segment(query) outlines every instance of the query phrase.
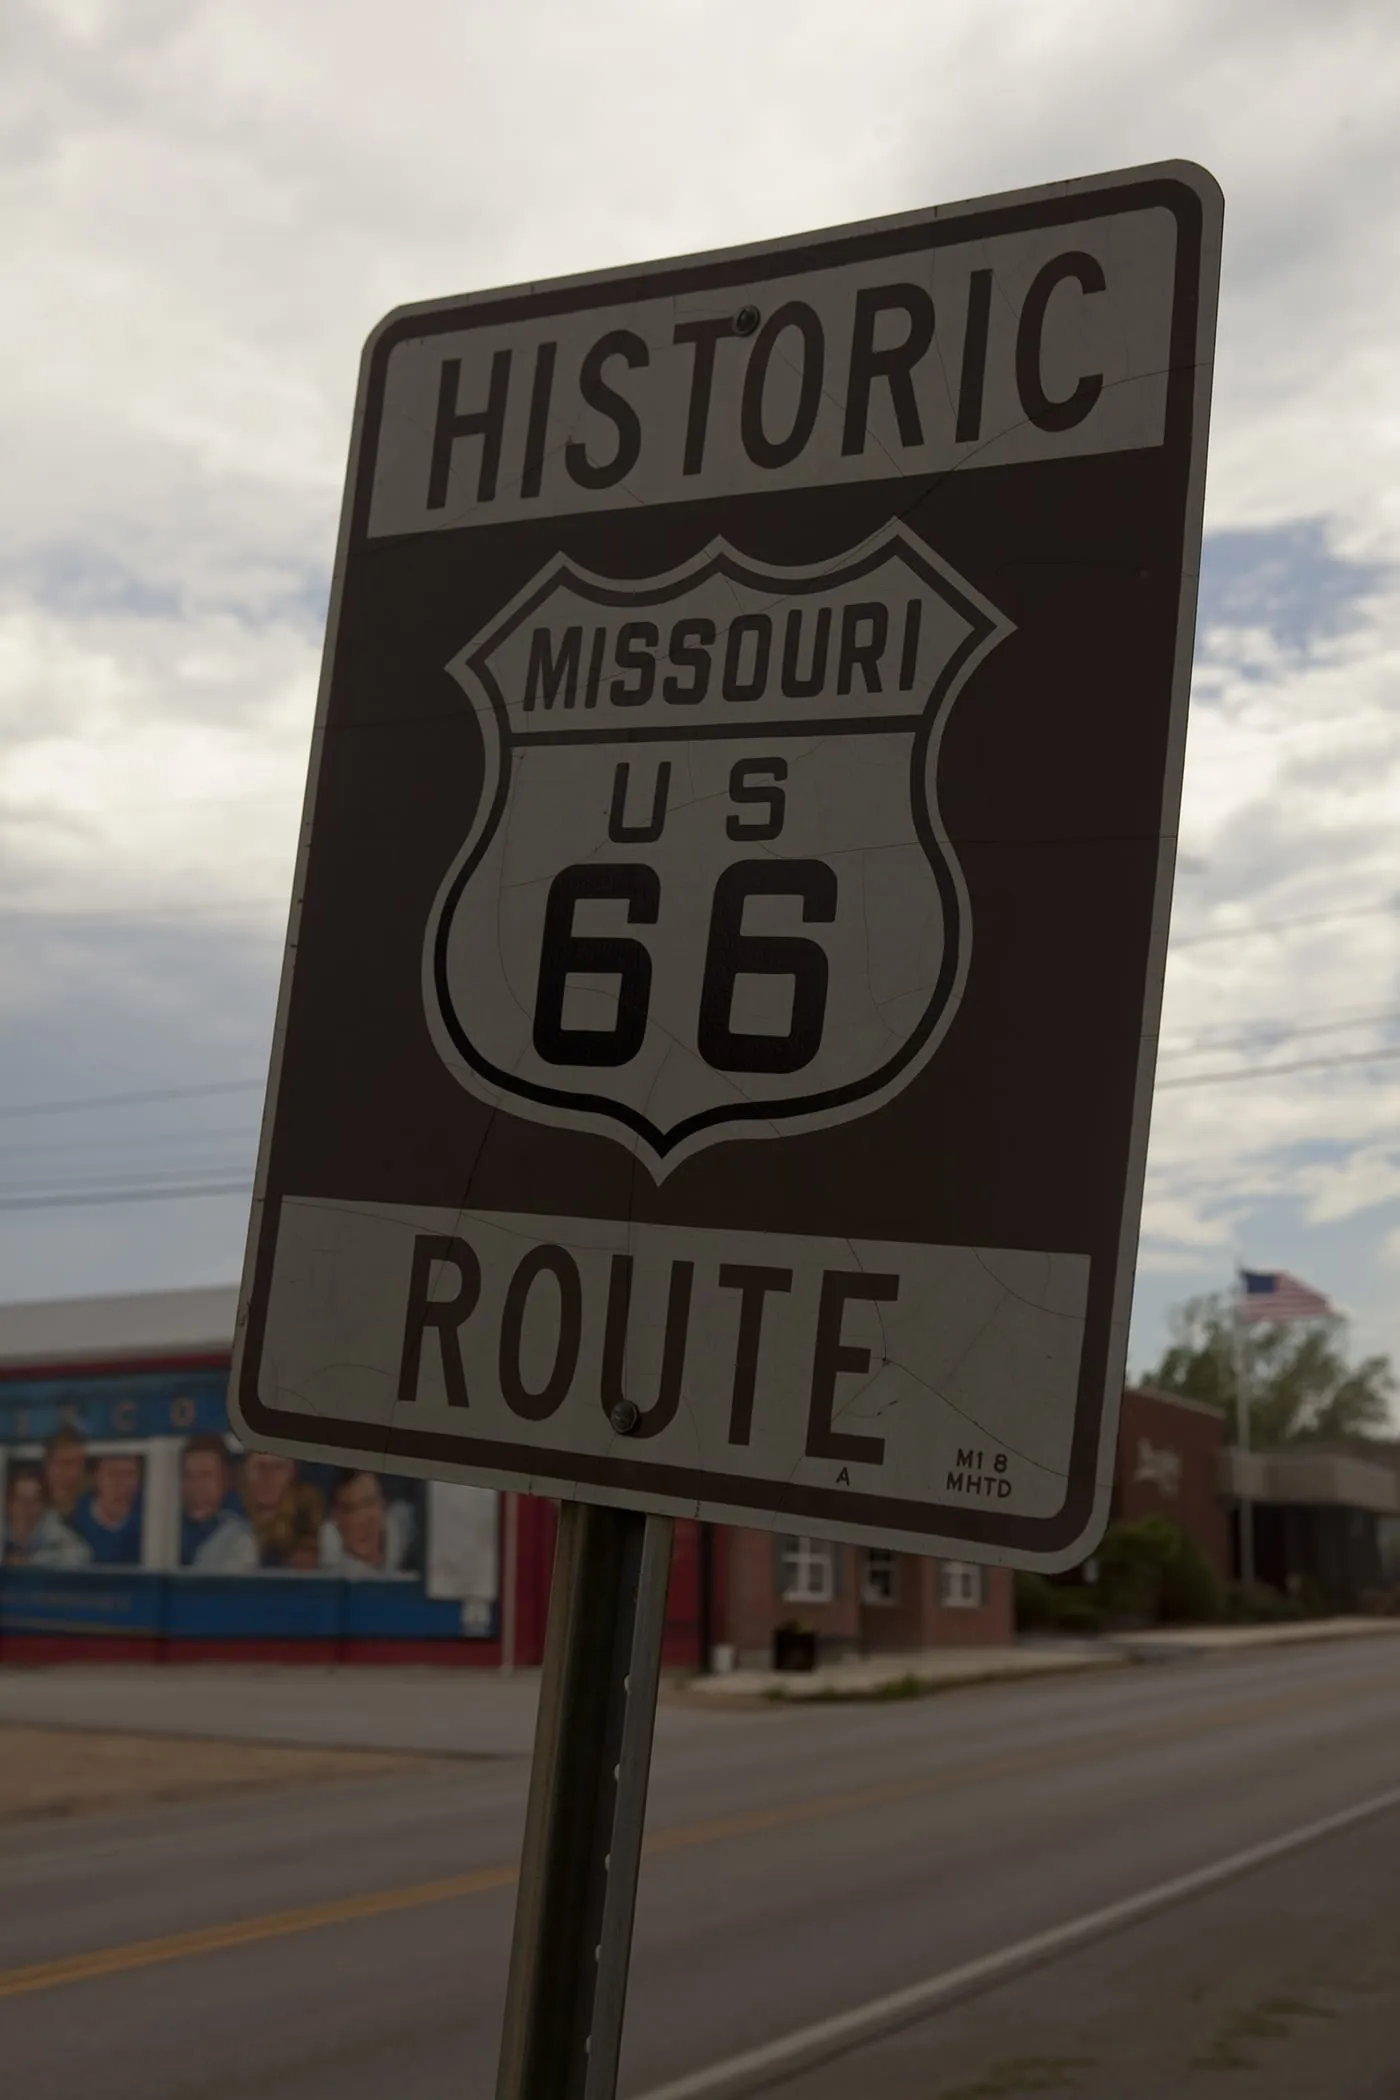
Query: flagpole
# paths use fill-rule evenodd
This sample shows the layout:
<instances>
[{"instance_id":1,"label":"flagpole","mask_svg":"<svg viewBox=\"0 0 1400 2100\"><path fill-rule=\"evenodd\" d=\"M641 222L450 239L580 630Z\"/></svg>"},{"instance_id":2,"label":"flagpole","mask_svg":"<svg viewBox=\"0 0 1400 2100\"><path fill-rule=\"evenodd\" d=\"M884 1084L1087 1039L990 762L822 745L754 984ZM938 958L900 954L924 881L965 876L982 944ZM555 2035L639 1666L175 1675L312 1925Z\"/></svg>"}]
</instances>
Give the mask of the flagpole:
<instances>
[{"instance_id":1,"label":"flagpole","mask_svg":"<svg viewBox=\"0 0 1400 2100\"><path fill-rule=\"evenodd\" d=\"M1253 1506L1248 1487L1248 1466L1250 1454L1250 1417L1247 1363L1244 1333L1242 1278L1237 1267L1233 1297L1233 1361L1236 1407L1236 1438L1239 1461L1237 1480L1240 1582L1243 1589L1250 1590L1255 1582Z\"/></svg>"}]
</instances>

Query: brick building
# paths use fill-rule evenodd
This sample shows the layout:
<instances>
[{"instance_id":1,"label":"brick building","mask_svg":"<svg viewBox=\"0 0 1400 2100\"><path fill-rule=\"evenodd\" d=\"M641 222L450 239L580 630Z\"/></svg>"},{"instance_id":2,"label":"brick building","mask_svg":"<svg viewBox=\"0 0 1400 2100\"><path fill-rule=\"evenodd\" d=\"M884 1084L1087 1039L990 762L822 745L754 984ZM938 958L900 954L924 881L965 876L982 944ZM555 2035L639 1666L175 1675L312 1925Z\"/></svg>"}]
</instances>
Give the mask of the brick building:
<instances>
[{"instance_id":1,"label":"brick building","mask_svg":"<svg viewBox=\"0 0 1400 2100\"><path fill-rule=\"evenodd\" d=\"M1365 1443L1345 1450L1310 1444L1287 1450L1245 1454L1230 1449L1222 1455L1221 1486L1233 1518L1241 1490L1253 1504L1254 1562L1258 1581L1285 1592L1297 1591L1331 1612L1353 1612L1388 1582L1400 1520L1400 1478L1387 1446L1378 1442L1371 1450Z\"/></svg>"},{"instance_id":2,"label":"brick building","mask_svg":"<svg viewBox=\"0 0 1400 2100\"><path fill-rule=\"evenodd\" d=\"M936 1646L1000 1644L1013 1638L1013 1580L1008 1570L879 1549L858 1548L804 1537L725 1529L718 1534L718 1552L723 1564L715 1626L715 1643L733 1648L739 1666L766 1664L771 1654L775 1627L794 1622L816 1633L819 1655L909 1651Z\"/></svg>"},{"instance_id":3,"label":"brick building","mask_svg":"<svg viewBox=\"0 0 1400 2100\"><path fill-rule=\"evenodd\" d=\"M1233 1570L1230 1515L1220 1487L1224 1423L1218 1411L1198 1401L1129 1386L1123 1396L1111 1521L1130 1521L1158 1513L1179 1521L1202 1547L1220 1579L1227 1580Z\"/></svg>"},{"instance_id":4,"label":"brick building","mask_svg":"<svg viewBox=\"0 0 1400 2100\"><path fill-rule=\"evenodd\" d=\"M1275 1590L1305 1594L1331 1611L1355 1611L1369 1592L1400 1580L1400 1445L1383 1439L1358 1439L1343 1447L1308 1442L1283 1450L1243 1453L1226 1444L1226 1422L1216 1410L1187 1398L1130 1387L1123 1398L1112 1517L1130 1520L1157 1513L1174 1517L1198 1541L1222 1582L1239 1579L1239 1512L1244 1497L1252 1504L1255 1578Z\"/></svg>"}]
</instances>

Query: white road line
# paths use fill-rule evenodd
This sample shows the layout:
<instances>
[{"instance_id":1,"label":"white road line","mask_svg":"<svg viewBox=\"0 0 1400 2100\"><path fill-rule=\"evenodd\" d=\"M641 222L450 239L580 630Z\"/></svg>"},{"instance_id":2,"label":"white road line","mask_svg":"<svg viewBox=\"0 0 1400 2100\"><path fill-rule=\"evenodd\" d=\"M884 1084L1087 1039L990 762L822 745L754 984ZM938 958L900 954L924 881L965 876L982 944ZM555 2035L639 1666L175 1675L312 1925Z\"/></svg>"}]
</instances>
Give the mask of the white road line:
<instances>
[{"instance_id":1,"label":"white road line","mask_svg":"<svg viewBox=\"0 0 1400 2100\"><path fill-rule=\"evenodd\" d=\"M998 1951L909 1986L653 2089L638 2100L705 2100L751 2092L905 2024L949 2002L1207 1890L1400 1805L1400 1788L1395 1789L1024 1939Z\"/></svg>"}]
</instances>

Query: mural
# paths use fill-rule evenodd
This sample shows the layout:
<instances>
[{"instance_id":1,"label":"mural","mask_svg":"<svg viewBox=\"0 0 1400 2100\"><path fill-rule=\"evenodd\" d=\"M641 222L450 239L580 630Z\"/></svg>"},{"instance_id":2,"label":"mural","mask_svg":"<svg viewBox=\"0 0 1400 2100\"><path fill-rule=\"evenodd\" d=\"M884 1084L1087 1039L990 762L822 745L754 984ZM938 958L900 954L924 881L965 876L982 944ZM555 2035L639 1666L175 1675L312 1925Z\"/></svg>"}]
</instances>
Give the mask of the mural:
<instances>
[{"instance_id":1,"label":"mural","mask_svg":"<svg viewBox=\"0 0 1400 2100\"><path fill-rule=\"evenodd\" d=\"M348 1580L422 1573L424 1484L369 1472L308 1465L265 1451L242 1452L233 1437L205 1434L186 1441L180 1454L180 1565L208 1574L247 1574L262 1569L330 1571Z\"/></svg>"},{"instance_id":2,"label":"mural","mask_svg":"<svg viewBox=\"0 0 1400 2100\"><path fill-rule=\"evenodd\" d=\"M265 1450L245 1450L227 1428L224 1372L0 1382L0 1622L13 1630L62 1624L78 1630L159 1628L233 1635L359 1633L367 1637L491 1637L497 1626L496 1495L482 1489L432 1487L418 1479L298 1461ZM157 1580L174 1585L169 1598L157 1594Z\"/></svg>"}]
</instances>

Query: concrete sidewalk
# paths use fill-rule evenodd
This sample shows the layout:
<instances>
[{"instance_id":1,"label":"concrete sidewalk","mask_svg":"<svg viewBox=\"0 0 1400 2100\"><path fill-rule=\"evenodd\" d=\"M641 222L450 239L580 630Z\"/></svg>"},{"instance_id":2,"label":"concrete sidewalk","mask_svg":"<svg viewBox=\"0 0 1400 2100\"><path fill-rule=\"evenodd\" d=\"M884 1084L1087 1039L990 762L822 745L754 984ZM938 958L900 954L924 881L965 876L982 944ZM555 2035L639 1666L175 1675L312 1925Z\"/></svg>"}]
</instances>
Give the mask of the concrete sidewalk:
<instances>
[{"instance_id":1,"label":"concrete sidewalk","mask_svg":"<svg viewBox=\"0 0 1400 2100\"><path fill-rule=\"evenodd\" d=\"M540 1673L526 1669L508 1676L475 1668L311 1666L87 1664L42 1667L0 1666L0 1723L87 1731L479 1759L528 1758L532 1748ZM1400 1635L1400 1620L1336 1619L1274 1626L1193 1628L1087 1640L1031 1640L1005 1647L931 1650L830 1663L808 1674L751 1670L663 1684L658 1737L682 1740L716 1725L716 1719L780 1701L882 1698L1123 1667L1135 1662L1223 1656L1243 1649Z\"/></svg>"},{"instance_id":2,"label":"concrete sidewalk","mask_svg":"<svg viewBox=\"0 0 1400 2100\"><path fill-rule=\"evenodd\" d=\"M503 1674L472 1668L182 1664L84 1664L41 1667L0 1666L0 1723L336 1749L370 1750L476 1759L525 1758L532 1752L539 1672Z\"/></svg>"},{"instance_id":3,"label":"concrete sidewalk","mask_svg":"<svg viewBox=\"0 0 1400 2100\"><path fill-rule=\"evenodd\" d=\"M690 1699L721 1705L730 1700L781 1699L862 1699L903 1696L961 1686L1097 1670L1122 1664L1125 1658L1103 1641L1048 1641L1000 1646L931 1649L835 1661L806 1672L743 1669L693 1680L687 1689Z\"/></svg>"},{"instance_id":4,"label":"concrete sidewalk","mask_svg":"<svg viewBox=\"0 0 1400 2100\"><path fill-rule=\"evenodd\" d=\"M806 1673L745 1670L693 1681L691 1697L721 1703L727 1699L853 1699L901 1696L971 1684L996 1682L1119 1666L1134 1662L1222 1656L1247 1650L1317 1642L1400 1635L1400 1619L1340 1618L1279 1624L1177 1628L1072 1640L1032 1639L1006 1647L942 1649L833 1662Z\"/></svg>"},{"instance_id":5,"label":"concrete sidewalk","mask_svg":"<svg viewBox=\"0 0 1400 2100\"><path fill-rule=\"evenodd\" d=\"M1349 1640L1400 1635L1400 1618L1340 1617L1325 1619L1245 1626L1203 1626L1152 1630L1117 1638L1116 1644L1130 1655L1222 1655L1242 1649L1300 1645L1311 1642Z\"/></svg>"}]
</instances>

